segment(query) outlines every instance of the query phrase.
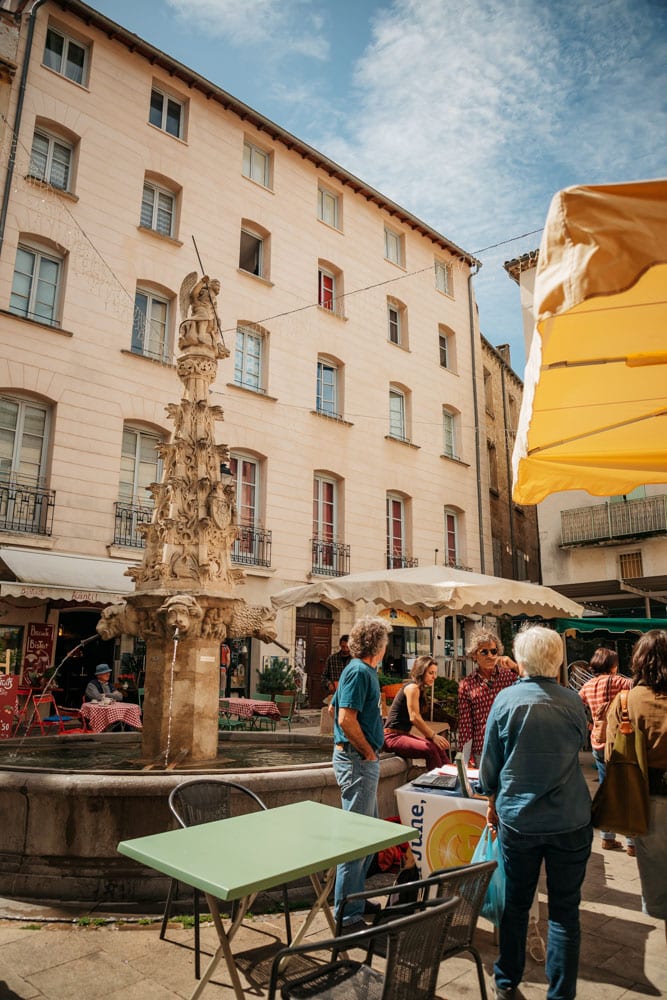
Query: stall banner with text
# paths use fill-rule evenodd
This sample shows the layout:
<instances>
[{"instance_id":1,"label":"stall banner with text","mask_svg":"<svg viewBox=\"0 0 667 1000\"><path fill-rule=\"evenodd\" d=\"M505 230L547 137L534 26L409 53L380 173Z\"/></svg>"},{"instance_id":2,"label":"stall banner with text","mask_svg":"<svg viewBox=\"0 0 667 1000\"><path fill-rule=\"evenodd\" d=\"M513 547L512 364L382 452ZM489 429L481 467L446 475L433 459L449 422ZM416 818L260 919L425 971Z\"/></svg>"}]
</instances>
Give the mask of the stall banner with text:
<instances>
[{"instance_id":1,"label":"stall banner with text","mask_svg":"<svg viewBox=\"0 0 667 1000\"><path fill-rule=\"evenodd\" d=\"M0 673L0 739L9 738L11 735L16 708L19 678L15 675Z\"/></svg>"},{"instance_id":2,"label":"stall banner with text","mask_svg":"<svg viewBox=\"0 0 667 1000\"><path fill-rule=\"evenodd\" d=\"M29 623L27 627L27 635L23 667L24 672L30 671L38 674L42 674L51 667L54 641L54 624Z\"/></svg>"},{"instance_id":3,"label":"stall banner with text","mask_svg":"<svg viewBox=\"0 0 667 1000\"><path fill-rule=\"evenodd\" d=\"M416 787L408 790L398 788L397 797L402 823L411 826L418 831L419 837L410 844L422 877L427 877L432 871L469 864L478 841L486 824L486 813L488 802L484 799L469 799L448 795L421 793Z\"/></svg>"}]
</instances>

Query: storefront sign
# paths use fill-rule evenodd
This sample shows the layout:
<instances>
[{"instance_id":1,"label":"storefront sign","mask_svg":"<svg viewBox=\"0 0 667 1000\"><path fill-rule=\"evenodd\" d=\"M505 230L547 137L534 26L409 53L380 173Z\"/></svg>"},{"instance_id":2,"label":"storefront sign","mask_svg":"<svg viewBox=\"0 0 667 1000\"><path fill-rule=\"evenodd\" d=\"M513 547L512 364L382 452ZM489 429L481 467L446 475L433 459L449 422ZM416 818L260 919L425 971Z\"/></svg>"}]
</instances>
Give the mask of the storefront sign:
<instances>
[{"instance_id":1,"label":"storefront sign","mask_svg":"<svg viewBox=\"0 0 667 1000\"><path fill-rule=\"evenodd\" d=\"M389 620L392 625L404 627L420 627L420 623L411 615L400 609L391 608L389 609L382 609L379 613L379 617Z\"/></svg>"},{"instance_id":2,"label":"storefront sign","mask_svg":"<svg viewBox=\"0 0 667 1000\"><path fill-rule=\"evenodd\" d=\"M52 664L52 660L54 640L54 624L30 623L27 627L27 634L23 666L23 673L44 674Z\"/></svg>"},{"instance_id":3,"label":"storefront sign","mask_svg":"<svg viewBox=\"0 0 667 1000\"><path fill-rule=\"evenodd\" d=\"M9 738L11 734L16 707L19 678L15 675L0 673L0 739Z\"/></svg>"},{"instance_id":4,"label":"storefront sign","mask_svg":"<svg viewBox=\"0 0 667 1000\"><path fill-rule=\"evenodd\" d=\"M426 792L411 785L406 785L396 790L401 822L418 830L419 836L410 845L423 879L435 870L469 864L476 845L486 824L487 799L463 797Z\"/></svg>"}]
</instances>

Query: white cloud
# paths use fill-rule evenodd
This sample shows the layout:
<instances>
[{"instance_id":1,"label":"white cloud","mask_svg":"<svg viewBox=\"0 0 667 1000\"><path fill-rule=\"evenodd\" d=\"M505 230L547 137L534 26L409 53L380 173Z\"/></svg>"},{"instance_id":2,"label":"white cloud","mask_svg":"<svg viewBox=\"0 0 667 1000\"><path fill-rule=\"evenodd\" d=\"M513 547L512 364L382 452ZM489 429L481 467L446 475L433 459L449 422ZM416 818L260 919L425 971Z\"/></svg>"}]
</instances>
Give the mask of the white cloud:
<instances>
[{"instance_id":1,"label":"white cloud","mask_svg":"<svg viewBox=\"0 0 667 1000\"><path fill-rule=\"evenodd\" d=\"M290 53L318 60L327 60L330 46L323 32L322 16L313 8L312 0L251 0L246 5L236 0L167 0L167 4L180 17L187 22L191 30L212 37L223 38L227 43L240 48L248 46L264 46L256 57L270 61Z\"/></svg>"},{"instance_id":2,"label":"white cloud","mask_svg":"<svg viewBox=\"0 0 667 1000\"><path fill-rule=\"evenodd\" d=\"M321 136L315 142L335 159L471 251L541 226L554 191L574 183L603 183L659 174L665 168L660 159L667 123L664 45L667 20L652 0L554 0L550 5L534 0L470 0L463 4L442 0L395 0L375 15L372 40L356 67L354 100L349 103L345 131ZM539 244L539 235L503 247L486 256L478 282L492 310L499 297L517 295L502 268L502 262Z\"/></svg>"}]
</instances>

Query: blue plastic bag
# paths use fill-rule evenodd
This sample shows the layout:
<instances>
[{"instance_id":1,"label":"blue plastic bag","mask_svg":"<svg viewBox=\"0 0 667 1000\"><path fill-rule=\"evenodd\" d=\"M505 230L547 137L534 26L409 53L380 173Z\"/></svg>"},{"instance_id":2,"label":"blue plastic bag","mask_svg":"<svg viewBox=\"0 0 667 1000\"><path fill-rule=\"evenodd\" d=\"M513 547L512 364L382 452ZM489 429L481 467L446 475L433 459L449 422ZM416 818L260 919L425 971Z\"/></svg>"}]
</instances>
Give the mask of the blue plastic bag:
<instances>
[{"instance_id":1,"label":"blue plastic bag","mask_svg":"<svg viewBox=\"0 0 667 1000\"><path fill-rule=\"evenodd\" d=\"M493 861L497 862L497 867L492 877L481 910L481 915L490 921L496 926L500 925L505 903L505 888L506 880L501 851L497 834L486 825L472 856L471 863Z\"/></svg>"}]
</instances>

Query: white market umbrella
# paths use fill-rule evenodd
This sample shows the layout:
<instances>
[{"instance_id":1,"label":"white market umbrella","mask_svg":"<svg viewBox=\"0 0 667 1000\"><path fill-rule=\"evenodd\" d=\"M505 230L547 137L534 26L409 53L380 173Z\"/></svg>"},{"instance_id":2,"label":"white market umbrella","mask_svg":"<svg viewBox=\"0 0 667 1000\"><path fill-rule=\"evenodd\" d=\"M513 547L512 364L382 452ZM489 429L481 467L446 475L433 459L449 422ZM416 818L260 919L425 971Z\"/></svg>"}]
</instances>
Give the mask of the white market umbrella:
<instances>
[{"instance_id":1,"label":"white market umbrella","mask_svg":"<svg viewBox=\"0 0 667 1000\"><path fill-rule=\"evenodd\" d=\"M272 596L271 601L277 609L300 606L310 602L323 603L339 609L353 608L359 601L385 608L394 608L422 617L460 614L541 616L545 618L582 616L584 608L550 588L530 583L432 565L426 567L373 571L332 578L325 578L312 583L285 589Z\"/></svg>"}]
</instances>

